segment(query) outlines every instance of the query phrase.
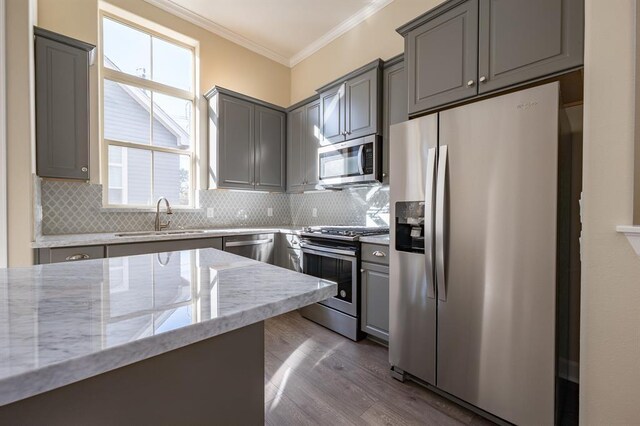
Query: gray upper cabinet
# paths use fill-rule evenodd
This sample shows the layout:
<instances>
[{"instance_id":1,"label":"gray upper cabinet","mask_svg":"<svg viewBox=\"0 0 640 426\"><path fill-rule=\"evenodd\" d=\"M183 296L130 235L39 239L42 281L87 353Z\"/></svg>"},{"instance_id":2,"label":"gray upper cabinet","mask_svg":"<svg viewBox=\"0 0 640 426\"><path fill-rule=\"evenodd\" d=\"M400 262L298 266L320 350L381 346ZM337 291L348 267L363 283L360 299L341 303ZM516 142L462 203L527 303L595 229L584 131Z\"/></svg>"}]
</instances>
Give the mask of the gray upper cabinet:
<instances>
[{"instance_id":1,"label":"gray upper cabinet","mask_svg":"<svg viewBox=\"0 0 640 426\"><path fill-rule=\"evenodd\" d=\"M387 184L389 181L389 152L390 148L389 129L391 125L403 122L408 120L408 94L407 75L403 55L401 55L385 62L383 73L383 164L382 173L383 171L383 183Z\"/></svg>"},{"instance_id":2,"label":"gray upper cabinet","mask_svg":"<svg viewBox=\"0 0 640 426\"><path fill-rule=\"evenodd\" d=\"M209 151L210 187L217 188L255 190L281 192L285 191L286 117L284 109L216 86L205 95L209 102Z\"/></svg>"},{"instance_id":3,"label":"gray upper cabinet","mask_svg":"<svg viewBox=\"0 0 640 426\"><path fill-rule=\"evenodd\" d=\"M305 177L305 190L309 190L314 189L319 183L318 156L318 148L320 148L319 128L321 119L321 114L320 101L317 100L310 103L305 106L305 125L304 144L302 169Z\"/></svg>"},{"instance_id":4,"label":"gray upper cabinet","mask_svg":"<svg viewBox=\"0 0 640 426\"><path fill-rule=\"evenodd\" d=\"M405 37L405 47L408 73L409 115L438 106L472 97L477 94L477 54L478 32L478 0L469 0L441 13L433 19L410 31Z\"/></svg>"},{"instance_id":5,"label":"gray upper cabinet","mask_svg":"<svg viewBox=\"0 0 640 426\"><path fill-rule=\"evenodd\" d=\"M379 127L377 121L380 117L378 113L378 104L379 84L380 74L377 67L361 75L348 80L345 84L345 125L346 139L357 138L377 133Z\"/></svg>"},{"instance_id":6,"label":"gray upper cabinet","mask_svg":"<svg viewBox=\"0 0 640 426\"><path fill-rule=\"evenodd\" d=\"M484 94L545 78L575 69L583 65L584 40L584 0L450 0L397 29L405 38L405 56L408 74L409 115L414 115Z\"/></svg>"},{"instance_id":7,"label":"gray upper cabinet","mask_svg":"<svg viewBox=\"0 0 640 426\"><path fill-rule=\"evenodd\" d=\"M343 141L380 133L381 121L381 86L382 78L381 74L382 60L376 60L329 84L319 89L320 99L321 132L322 138L330 143L338 143Z\"/></svg>"},{"instance_id":8,"label":"gray upper cabinet","mask_svg":"<svg viewBox=\"0 0 640 426\"><path fill-rule=\"evenodd\" d=\"M561 71L578 67L583 64L584 0L512 0L508 1L494 0L480 0L479 65L480 93L489 92L548 75Z\"/></svg>"},{"instance_id":9,"label":"gray upper cabinet","mask_svg":"<svg viewBox=\"0 0 640 426\"><path fill-rule=\"evenodd\" d=\"M89 92L89 68L92 62L95 46L38 28L35 28L35 70L36 104L36 154L37 174L42 177L89 180L89 111L90 107Z\"/></svg>"},{"instance_id":10,"label":"gray upper cabinet","mask_svg":"<svg viewBox=\"0 0 640 426\"><path fill-rule=\"evenodd\" d=\"M322 120L321 133L326 141L335 143L344 141L346 136L345 127L345 105L344 94L345 88L344 83L339 85L321 93L320 98Z\"/></svg>"},{"instance_id":11,"label":"gray upper cabinet","mask_svg":"<svg viewBox=\"0 0 640 426\"><path fill-rule=\"evenodd\" d=\"M286 115L283 111L278 111L261 106L255 106L255 157L255 189L267 191L283 191L285 184L285 175L286 131L285 127Z\"/></svg>"},{"instance_id":12,"label":"gray upper cabinet","mask_svg":"<svg viewBox=\"0 0 640 426\"><path fill-rule=\"evenodd\" d=\"M315 189L319 182L318 169L318 156L317 152L320 145L319 134L319 128L321 119L319 99L315 99L295 108L288 113L287 169L287 191L292 192L301 192Z\"/></svg>"},{"instance_id":13,"label":"gray upper cabinet","mask_svg":"<svg viewBox=\"0 0 640 426\"><path fill-rule=\"evenodd\" d=\"M287 123L288 127L287 134L287 191L292 192L300 192L304 190L305 181L303 165L305 126L305 106L301 106L289 112L287 118Z\"/></svg>"},{"instance_id":14,"label":"gray upper cabinet","mask_svg":"<svg viewBox=\"0 0 640 426\"><path fill-rule=\"evenodd\" d=\"M218 143L219 165L218 187L248 189L253 189L255 181L254 171L255 167L254 108L253 104L221 93L219 99L220 110L218 115L219 135Z\"/></svg>"}]
</instances>

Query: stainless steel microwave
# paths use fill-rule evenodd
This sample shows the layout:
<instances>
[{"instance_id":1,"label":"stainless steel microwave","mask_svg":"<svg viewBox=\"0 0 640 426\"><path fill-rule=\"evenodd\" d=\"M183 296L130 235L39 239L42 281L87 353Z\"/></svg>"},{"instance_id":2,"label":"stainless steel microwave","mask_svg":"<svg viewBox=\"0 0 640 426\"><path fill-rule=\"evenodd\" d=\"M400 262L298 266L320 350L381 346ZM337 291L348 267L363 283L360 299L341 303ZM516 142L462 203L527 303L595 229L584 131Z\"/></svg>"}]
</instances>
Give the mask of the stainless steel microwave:
<instances>
[{"instance_id":1,"label":"stainless steel microwave","mask_svg":"<svg viewBox=\"0 0 640 426\"><path fill-rule=\"evenodd\" d=\"M381 141L379 136L371 135L365 137L322 147L318 151L318 159L320 186L332 187L381 182Z\"/></svg>"}]
</instances>

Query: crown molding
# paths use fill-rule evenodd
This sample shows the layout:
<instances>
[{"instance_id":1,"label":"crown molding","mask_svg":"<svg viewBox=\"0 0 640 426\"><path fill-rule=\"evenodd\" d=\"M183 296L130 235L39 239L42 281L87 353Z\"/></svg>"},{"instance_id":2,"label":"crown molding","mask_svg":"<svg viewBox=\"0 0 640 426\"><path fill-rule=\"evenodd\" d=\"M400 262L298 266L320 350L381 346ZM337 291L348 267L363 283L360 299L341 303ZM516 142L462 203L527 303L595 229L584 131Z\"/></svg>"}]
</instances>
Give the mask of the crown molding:
<instances>
[{"instance_id":1,"label":"crown molding","mask_svg":"<svg viewBox=\"0 0 640 426\"><path fill-rule=\"evenodd\" d=\"M376 2L362 9L338 25L309 45L291 57L289 66L292 67L299 63L347 32L355 27L391 3L396 0L377 0Z\"/></svg>"},{"instance_id":2,"label":"crown molding","mask_svg":"<svg viewBox=\"0 0 640 426\"><path fill-rule=\"evenodd\" d=\"M183 19L252 51L291 68L316 52L373 15L391 3L396 0L377 0L372 4L363 8L313 42L290 58L282 55L234 32L177 4L171 0L144 0L144 1L178 17Z\"/></svg>"},{"instance_id":3,"label":"crown molding","mask_svg":"<svg viewBox=\"0 0 640 426\"><path fill-rule=\"evenodd\" d=\"M232 31L181 6L170 0L143 0L146 2L176 16L192 23L204 29L235 43L252 51L268 58L288 67L290 67L290 62L289 58L279 54Z\"/></svg>"}]
</instances>

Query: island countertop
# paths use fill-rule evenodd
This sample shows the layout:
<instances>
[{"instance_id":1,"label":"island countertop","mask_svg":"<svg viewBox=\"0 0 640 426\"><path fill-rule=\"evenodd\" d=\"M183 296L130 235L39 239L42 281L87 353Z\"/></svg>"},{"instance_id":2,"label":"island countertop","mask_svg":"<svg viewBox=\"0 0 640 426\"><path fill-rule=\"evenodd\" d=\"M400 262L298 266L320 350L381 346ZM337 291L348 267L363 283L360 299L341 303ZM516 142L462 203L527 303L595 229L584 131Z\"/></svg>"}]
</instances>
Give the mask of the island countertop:
<instances>
[{"instance_id":1,"label":"island countertop","mask_svg":"<svg viewBox=\"0 0 640 426\"><path fill-rule=\"evenodd\" d=\"M337 286L333 283L214 249L193 250L7 269L0 270L0 381L0 406L48 391L201 341L324 300L336 294Z\"/></svg>"}]
</instances>

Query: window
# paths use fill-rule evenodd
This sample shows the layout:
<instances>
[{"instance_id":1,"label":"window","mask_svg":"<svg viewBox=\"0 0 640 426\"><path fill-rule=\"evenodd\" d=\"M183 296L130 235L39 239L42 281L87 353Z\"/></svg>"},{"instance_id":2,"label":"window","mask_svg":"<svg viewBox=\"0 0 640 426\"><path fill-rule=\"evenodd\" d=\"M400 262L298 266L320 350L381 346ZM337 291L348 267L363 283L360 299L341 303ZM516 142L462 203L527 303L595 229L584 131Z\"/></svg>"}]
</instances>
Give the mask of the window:
<instances>
[{"instance_id":1,"label":"window","mask_svg":"<svg viewBox=\"0 0 640 426\"><path fill-rule=\"evenodd\" d=\"M102 130L103 152L106 156L104 177L106 204L112 206L124 206L151 207L159 197L164 196L175 206L193 206L193 177L195 157L195 95L194 48L110 16L104 15L102 19L102 57L101 66L102 88Z\"/></svg>"}]
</instances>

